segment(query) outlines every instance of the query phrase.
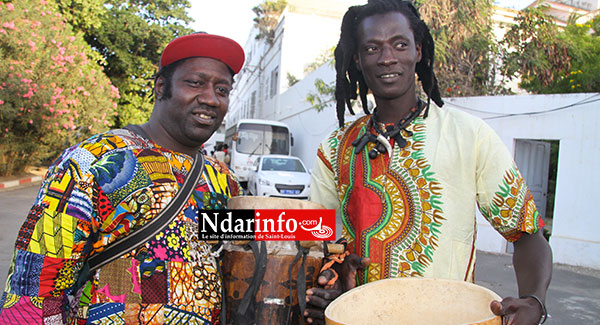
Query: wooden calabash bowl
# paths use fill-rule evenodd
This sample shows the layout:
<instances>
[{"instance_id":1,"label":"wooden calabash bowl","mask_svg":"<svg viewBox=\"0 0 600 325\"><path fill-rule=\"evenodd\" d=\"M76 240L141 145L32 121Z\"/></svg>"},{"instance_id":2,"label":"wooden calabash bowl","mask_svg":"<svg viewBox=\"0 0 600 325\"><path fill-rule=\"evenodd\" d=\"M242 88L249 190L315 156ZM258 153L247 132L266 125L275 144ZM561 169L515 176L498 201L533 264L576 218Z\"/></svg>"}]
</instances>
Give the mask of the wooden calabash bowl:
<instances>
[{"instance_id":1,"label":"wooden calabash bowl","mask_svg":"<svg viewBox=\"0 0 600 325\"><path fill-rule=\"evenodd\" d=\"M326 325L379 324L441 324L456 325L461 324L502 325L502 318L493 314L490 309L490 301L495 300L501 300L499 296L489 289L467 282L452 280L417 278L393 278L376 281L357 287L343 294L333 301L325 310Z\"/></svg>"}]
</instances>

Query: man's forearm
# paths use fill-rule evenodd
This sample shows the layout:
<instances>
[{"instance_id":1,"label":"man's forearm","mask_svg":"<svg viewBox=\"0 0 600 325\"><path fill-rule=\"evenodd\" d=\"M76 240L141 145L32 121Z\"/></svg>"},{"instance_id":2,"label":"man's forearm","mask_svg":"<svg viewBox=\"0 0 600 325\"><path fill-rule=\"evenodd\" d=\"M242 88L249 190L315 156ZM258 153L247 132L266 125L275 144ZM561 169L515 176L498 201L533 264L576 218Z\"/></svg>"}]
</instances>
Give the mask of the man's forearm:
<instances>
[{"instance_id":1,"label":"man's forearm","mask_svg":"<svg viewBox=\"0 0 600 325\"><path fill-rule=\"evenodd\" d=\"M533 234L523 234L521 238L514 243L515 250L513 256L513 262L519 290L519 296L529 295L533 294L545 302L546 292L552 276L552 253L549 244L543 236L541 230Z\"/></svg>"}]
</instances>

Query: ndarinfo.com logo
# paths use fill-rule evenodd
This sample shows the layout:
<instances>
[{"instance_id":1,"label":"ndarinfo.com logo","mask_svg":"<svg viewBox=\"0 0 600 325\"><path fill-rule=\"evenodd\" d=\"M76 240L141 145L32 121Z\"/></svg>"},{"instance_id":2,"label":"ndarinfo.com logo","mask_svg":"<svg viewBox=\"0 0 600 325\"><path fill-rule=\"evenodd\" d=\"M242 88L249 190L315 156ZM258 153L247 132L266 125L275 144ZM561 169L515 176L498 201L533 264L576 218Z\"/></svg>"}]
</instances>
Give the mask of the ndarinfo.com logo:
<instances>
[{"instance_id":1,"label":"ndarinfo.com logo","mask_svg":"<svg viewBox=\"0 0 600 325\"><path fill-rule=\"evenodd\" d=\"M274 209L260 209L255 210L200 210L199 215L199 239L204 240L321 240L335 240L335 210L323 209L311 209L307 210L289 209L278 210Z\"/></svg>"}]
</instances>

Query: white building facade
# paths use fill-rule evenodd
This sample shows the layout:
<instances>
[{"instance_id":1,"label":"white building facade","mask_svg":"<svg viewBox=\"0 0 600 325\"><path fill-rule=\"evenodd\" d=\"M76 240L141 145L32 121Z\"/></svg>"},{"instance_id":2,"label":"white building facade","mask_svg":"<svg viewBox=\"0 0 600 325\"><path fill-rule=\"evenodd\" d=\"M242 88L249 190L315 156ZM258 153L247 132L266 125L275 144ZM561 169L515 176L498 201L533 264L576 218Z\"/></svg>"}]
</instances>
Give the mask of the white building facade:
<instances>
[{"instance_id":1,"label":"white building facade","mask_svg":"<svg viewBox=\"0 0 600 325\"><path fill-rule=\"evenodd\" d=\"M300 80L305 77L305 67L314 62L317 58L337 44L339 38L341 21L343 15L349 6L366 3L366 0L327 0L323 1L313 0L288 0L288 5L279 18L279 23L275 29L275 35L271 43L255 39L257 30L253 29L244 47L246 54L246 62L242 71L237 75L230 101L230 110L227 116L226 124L231 125L242 118L276 119L280 114L284 113L280 104L281 94L289 88L288 75Z\"/></svg>"}]
</instances>

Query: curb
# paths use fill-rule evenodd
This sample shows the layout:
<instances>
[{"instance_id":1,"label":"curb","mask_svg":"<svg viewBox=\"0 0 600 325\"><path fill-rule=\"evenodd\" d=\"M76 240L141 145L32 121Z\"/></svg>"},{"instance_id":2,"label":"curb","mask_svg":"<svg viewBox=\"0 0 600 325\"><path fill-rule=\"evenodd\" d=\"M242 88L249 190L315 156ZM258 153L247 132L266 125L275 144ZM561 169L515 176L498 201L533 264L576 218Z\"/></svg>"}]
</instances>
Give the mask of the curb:
<instances>
[{"instance_id":1,"label":"curb","mask_svg":"<svg viewBox=\"0 0 600 325\"><path fill-rule=\"evenodd\" d=\"M43 177L44 176L29 176L31 177L27 177L16 180L6 181L0 182L0 190L19 186L29 184L35 182L41 181Z\"/></svg>"}]
</instances>

